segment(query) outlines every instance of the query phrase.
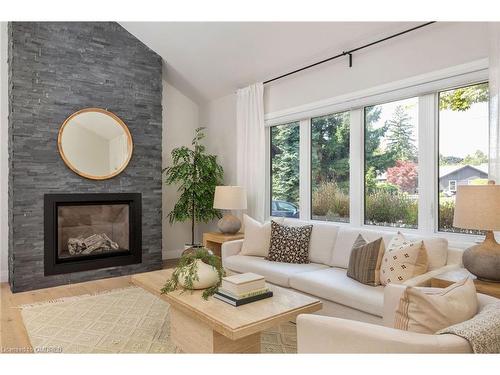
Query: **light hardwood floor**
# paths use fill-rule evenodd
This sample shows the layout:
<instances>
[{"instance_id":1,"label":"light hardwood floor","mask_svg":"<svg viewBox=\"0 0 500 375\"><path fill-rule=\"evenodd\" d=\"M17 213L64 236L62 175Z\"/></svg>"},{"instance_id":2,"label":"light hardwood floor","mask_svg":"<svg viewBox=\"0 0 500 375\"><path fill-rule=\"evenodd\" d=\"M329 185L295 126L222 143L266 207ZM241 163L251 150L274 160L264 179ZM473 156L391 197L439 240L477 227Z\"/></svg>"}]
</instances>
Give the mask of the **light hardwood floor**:
<instances>
[{"instance_id":1,"label":"light hardwood floor","mask_svg":"<svg viewBox=\"0 0 500 375\"><path fill-rule=\"evenodd\" d=\"M0 301L1 307L0 311L1 315L0 324L0 352L4 353L19 352L28 352L32 350L28 336L22 320L20 305L40 302L67 297L80 295L97 293L105 291L134 285L131 281L131 276L118 277L61 286L13 294L10 290L9 284L5 283L0 283ZM163 268L173 268L178 260L168 260L163 262Z\"/></svg>"}]
</instances>

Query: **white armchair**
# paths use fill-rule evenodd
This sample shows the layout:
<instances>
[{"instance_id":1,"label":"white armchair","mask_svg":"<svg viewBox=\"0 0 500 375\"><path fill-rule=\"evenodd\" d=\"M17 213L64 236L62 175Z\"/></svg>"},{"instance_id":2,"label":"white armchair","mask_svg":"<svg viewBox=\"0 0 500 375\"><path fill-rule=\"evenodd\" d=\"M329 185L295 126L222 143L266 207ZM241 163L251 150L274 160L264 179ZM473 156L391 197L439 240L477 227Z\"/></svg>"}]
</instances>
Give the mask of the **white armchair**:
<instances>
[{"instance_id":1,"label":"white armchair","mask_svg":"<svg viewBox=\"0 0 500 375\"><path fill-rule=\"evenodd\" d=\"M297 316L297 340L299 353L471 353L472 349L466 340L458 336L450 334L437 335L425 334L404 331L392 328L396 308L405 286L391 284L384 289L384 326L337 318L305 314ZM485 295L478 294L478 299L480 310L490 303L497 302L496 298Z\"/></svg>"}]
</instances>

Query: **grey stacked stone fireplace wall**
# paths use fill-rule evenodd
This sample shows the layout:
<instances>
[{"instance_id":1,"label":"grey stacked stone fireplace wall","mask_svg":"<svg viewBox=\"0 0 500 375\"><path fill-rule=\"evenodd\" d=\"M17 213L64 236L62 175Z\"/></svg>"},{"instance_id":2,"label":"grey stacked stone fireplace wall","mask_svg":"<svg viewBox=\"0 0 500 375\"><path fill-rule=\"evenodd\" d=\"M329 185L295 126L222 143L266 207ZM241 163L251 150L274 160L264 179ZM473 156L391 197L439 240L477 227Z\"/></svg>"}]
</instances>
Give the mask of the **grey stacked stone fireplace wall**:
<instances>
[{"instance_id":1,"label":"grey stacked stone fireplace wall","mask_svg":"<svg viewBox=\"0 0 500 375\"><path fill-rule=\"evenodd\" d=\"M162 59L119 25L111 22L100 23L14 22L9 25L9 283L15 292L152 270L161 268L161 202L162 72ZM45 193L85 193L142 192L142 264L44 277L44 230L43 199ZM127 124L133 137L134 151L130 163L123 173L109 180L97 181L82 178L66 167L58 152L57 137L60 125L72 113L85 107L100 107L115 113Z\"/></svg>"}]
</instances>

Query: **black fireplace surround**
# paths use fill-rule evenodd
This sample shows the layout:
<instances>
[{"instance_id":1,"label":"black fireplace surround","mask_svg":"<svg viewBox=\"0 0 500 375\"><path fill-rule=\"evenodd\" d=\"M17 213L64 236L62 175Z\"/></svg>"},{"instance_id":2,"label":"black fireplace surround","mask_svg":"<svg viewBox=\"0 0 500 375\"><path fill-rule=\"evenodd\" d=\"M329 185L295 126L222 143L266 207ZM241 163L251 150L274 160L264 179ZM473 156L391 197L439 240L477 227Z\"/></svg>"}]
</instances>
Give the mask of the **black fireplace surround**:
<instances>
[{"instance_id":1,"label":"black fireplace surround","mask_svg":"<svg viewBox=\"0 0 500 375\"><path fill-rule=\"evenodd\" d=\"M80 194L44 194L44 276L76 272L141 263L142 259L142 198L140 193L84 193ZM72 235L82 234L71 240L77 243L83 241L83 237L95 235L98 239L102 240L101 234L106 240L106 245L99 247L94 252L90 247L85 251L81 251L84 246L72 246L69 253L68 237ZM74 221L73 227L64 227L63 222ZM111 217L118 221L113 223ZM102 228L114 228L107 230Z\"/></svg>"}]
</instances>

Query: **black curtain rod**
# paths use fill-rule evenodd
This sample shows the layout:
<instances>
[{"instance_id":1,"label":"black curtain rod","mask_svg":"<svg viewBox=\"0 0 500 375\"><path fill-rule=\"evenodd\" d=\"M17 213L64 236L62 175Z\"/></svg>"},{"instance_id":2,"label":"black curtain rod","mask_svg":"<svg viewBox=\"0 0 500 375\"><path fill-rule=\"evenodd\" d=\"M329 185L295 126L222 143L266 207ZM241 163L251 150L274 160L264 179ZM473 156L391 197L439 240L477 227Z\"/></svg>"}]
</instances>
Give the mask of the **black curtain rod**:
<instances>
[{"instance_id":1,"label":"black curtain rod","mask_svg":"<svg viewBox=\"0 0 500 375\"><path fill-rule=\"evenodd\" d=\"M370 47L374 45L402 35L435 23L437 21L431 21L409 29L400 32L378 40L347 51L345 51L337 55L331 57L309 65L276 77L263 82L264 85L269 83L305 70L324 63L341 57L348 56L349 58L349 67L352 67L352 53Z\"/></svg>"}]
</instances>

